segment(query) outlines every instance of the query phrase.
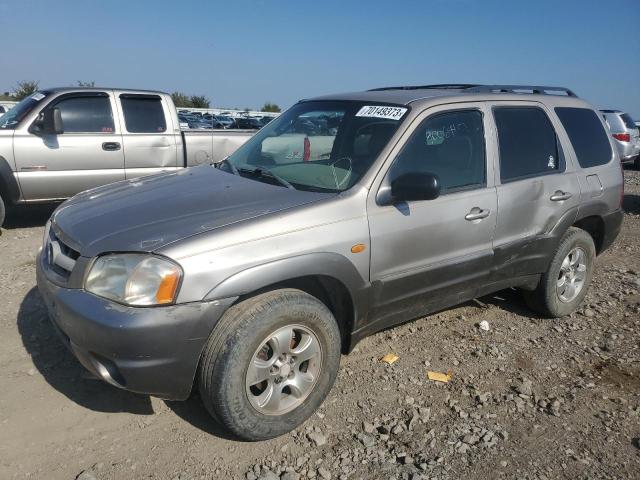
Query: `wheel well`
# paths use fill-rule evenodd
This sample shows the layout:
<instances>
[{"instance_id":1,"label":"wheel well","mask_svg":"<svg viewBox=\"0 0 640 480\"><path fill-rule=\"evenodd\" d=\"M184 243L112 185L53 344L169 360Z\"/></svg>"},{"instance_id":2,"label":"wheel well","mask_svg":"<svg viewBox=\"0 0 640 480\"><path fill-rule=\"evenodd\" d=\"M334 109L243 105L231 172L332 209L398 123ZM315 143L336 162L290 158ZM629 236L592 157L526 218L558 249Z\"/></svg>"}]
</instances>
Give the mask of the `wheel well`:
<instances>
[{"instance_id":1,"label":"wheel well","mask_svg":"<svg viewBox=\"0 0 640 480\"><path fill-rule=\"evenodd\" d=\"M586 231L593 239L596 250L596 254L600 254L602 250L603 240L604 242L605 227L603 219L598 216L590 216L579 220L573 226Z\"/></svg>"},{"instance_id":2,"label":"wheel well","mask_svg":"<svg viewBox=\"0 0 640 480\"><path fill-rule=\"evenodd\" d=\"M321 275L314 275L312 276L305 276L287 280L269 285L238 298L235 303L238 303L256 295L269 291L286 288L294 288L305 292L315 297L327 306L334 316L338 324L340 330L342 343L341 347L343 352L346 353L349 347L349 342L354 323L354 307L352 298L350 293L346 286L340 281L333 277Z\"/></svg>"}]
</instances>

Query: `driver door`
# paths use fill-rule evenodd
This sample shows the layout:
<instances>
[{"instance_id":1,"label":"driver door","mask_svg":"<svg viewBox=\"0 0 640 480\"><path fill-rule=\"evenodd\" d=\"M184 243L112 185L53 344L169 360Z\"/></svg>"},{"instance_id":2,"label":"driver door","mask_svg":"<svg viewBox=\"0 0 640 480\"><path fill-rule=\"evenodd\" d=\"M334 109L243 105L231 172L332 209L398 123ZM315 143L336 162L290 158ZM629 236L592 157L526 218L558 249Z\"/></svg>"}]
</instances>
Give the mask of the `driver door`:
<instances>
[{"instance_id":1,"label":"driver door","mask_svg":"<svg viewBox=\"0 0 640 480\"><path fill-rule=\"evenodd\" d=\"M64 130L63 134L34 134L27 125L14 134L14 150L19 180L25 201L36 201L66 199L84 190L120 180L124 180L124 159L121 136L118 123L114 119L114 106L112 97L106 92L68 93L54 99L45 109L60 108Z\"/></svg>"},{"instance_id":2,"label":"driver door","mask_svg":"<svg viewBox=\"0 0 640 480\"><path fill-rule=\"evenodd\" d=\"M388 170L378 188L372 189L368 204L371 245L370 278L376 292L372 308L372 330L377 330L396 323L421 316L432 311L473 298L481 284L488 279L493 262L492 239L497 219L497 198L493 178L493 161L494 153L485 138L485 132L490 129L483 104L468 103L429 109L414 121L415 129L405 135L405 143L392 154ZM380 205L380 195L390 189L391 181L401 175L419 172L436 174L440 181L441 193L437 199Z\"/></svg>"}]
</instances>

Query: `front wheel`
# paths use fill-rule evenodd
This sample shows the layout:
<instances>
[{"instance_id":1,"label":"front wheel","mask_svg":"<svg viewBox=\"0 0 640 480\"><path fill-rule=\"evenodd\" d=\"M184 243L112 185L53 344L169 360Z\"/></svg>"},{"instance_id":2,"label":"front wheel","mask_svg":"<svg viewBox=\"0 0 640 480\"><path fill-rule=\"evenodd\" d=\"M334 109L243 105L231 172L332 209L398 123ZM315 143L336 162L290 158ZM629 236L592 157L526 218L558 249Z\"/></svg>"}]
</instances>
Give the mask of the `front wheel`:
<instances>
[{"instance_id":1,"label":"front wheel","mask_svg":"<svg viewBox=\"0 0 640 480\"><path fill-rule=\"evenodd\" d=\"M206 408L221 424L242 439L255 441L272 438L291 431L307 419L321 404L329 392L336 378L340 360L340 334L337 323L329 309L315 297L299 290L283 289L262 294L235 305L227 311L213 331L204 349L199 370L199 389Z\"/></svg>"},{"instance_id":2,"label":"front wheel","mask_svg":"<svg viewBox=\"0 0 640 480\"><path fill-rule=\"evenodd\" d=\"M536 289L531 292L524 292L527 303L534 310L548 317L560 317L568 315L576 310L585 297L592 278L596 252L592 237L586 231L571 226L562 238L548 269L542 276Z\"/></svg>"},{"instance_id":3,"label":"front wheel","mask_svg":"<svg viewBox=\"0 0 640 480\"><path fill-rule=\"evenodd\" d=\"M0 197L0 226L1 228L3 224L5 219L6 213L6 209L5 205L1 196Z\"/></svg>"}]
</instances>

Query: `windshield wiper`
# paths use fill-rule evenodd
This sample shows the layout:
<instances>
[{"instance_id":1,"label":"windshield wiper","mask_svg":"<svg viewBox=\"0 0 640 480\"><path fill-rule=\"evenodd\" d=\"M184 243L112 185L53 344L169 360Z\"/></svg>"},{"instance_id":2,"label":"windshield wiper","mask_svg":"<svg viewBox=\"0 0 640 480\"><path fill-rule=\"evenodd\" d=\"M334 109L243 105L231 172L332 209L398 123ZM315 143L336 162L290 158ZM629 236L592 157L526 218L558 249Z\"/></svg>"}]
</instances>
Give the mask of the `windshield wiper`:
<instances>
[{"instance_id":1,"label":"windshield wiper","mask_svg":"<svg viewBox=\"0 0 640 480\"><path fill-rule=\"evenodd\" d=\"M247 168L242 168L236 169L241 173L248 174L253 176L257 178L264 177L272 178L279 182L283 186L289 189L295 189L295 187L289 182L277 174L265 167L262 166L251 169Z\"/></svg>"}]
</instances>

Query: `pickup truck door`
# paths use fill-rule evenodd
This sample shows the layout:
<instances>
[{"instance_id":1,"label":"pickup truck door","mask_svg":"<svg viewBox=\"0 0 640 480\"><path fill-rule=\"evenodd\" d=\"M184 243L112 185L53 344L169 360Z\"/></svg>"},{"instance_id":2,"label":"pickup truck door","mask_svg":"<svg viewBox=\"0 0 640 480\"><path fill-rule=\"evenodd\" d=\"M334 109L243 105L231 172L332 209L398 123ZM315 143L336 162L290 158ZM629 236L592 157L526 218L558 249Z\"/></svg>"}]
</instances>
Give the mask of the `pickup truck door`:
<instances>
[{"instance_id":1,"label":"pickup truck door","mask_svg":"<svg viewBox=\"0 0 640 480\"><path fill-rule=\"evenodd\" d=\"M182 158L182 154L177 149L183 145L175 140L180 136L179 125L173 125L172 116L167 103L161 95L155 94L145 94L122 91L117 93L123 133L125 164L125 174L128 179L175 169L182 167L178 162L178 158Z\"/></svg>"},{"instance_id":2,"label":"pickup truck door","mask_svg":"<svg viewBox=\"0 0 640 480\"><path fill-rule=\"evenodd\" d=\"M372 330L377 330L474 297L480 286L489 277L493 263L492 239L497 217L497 201L493 178L493 149L486 145L484 132L489 130L484 105L475 103L461 103L428 109L416 118L390 156L387 165L391 164L379 187L374 183L368 202L371 249L370 277L374 293L371 312ZM413 173L432 173L439 177L442 188L441 195L433 200L412 201L380 205L380 196L396 177Z\"/></svg>"},{"instance_id":3,"label":"pickup truck door","mask_svg":"<svg viewBox=\"0 0 640 480\"><path fill-rule=\"evenodd\" d=\"M124 179L124 159L118 122L114 117L115 103L111 94L106 91L63 93L46 105L44 109L57 108L61 111L64 133L56 135L31 133L31 125L26 125L14 133L14 153L19 181L25 201L42 201L68 198L84 190Z\"/></svg>"}]
</instances>

